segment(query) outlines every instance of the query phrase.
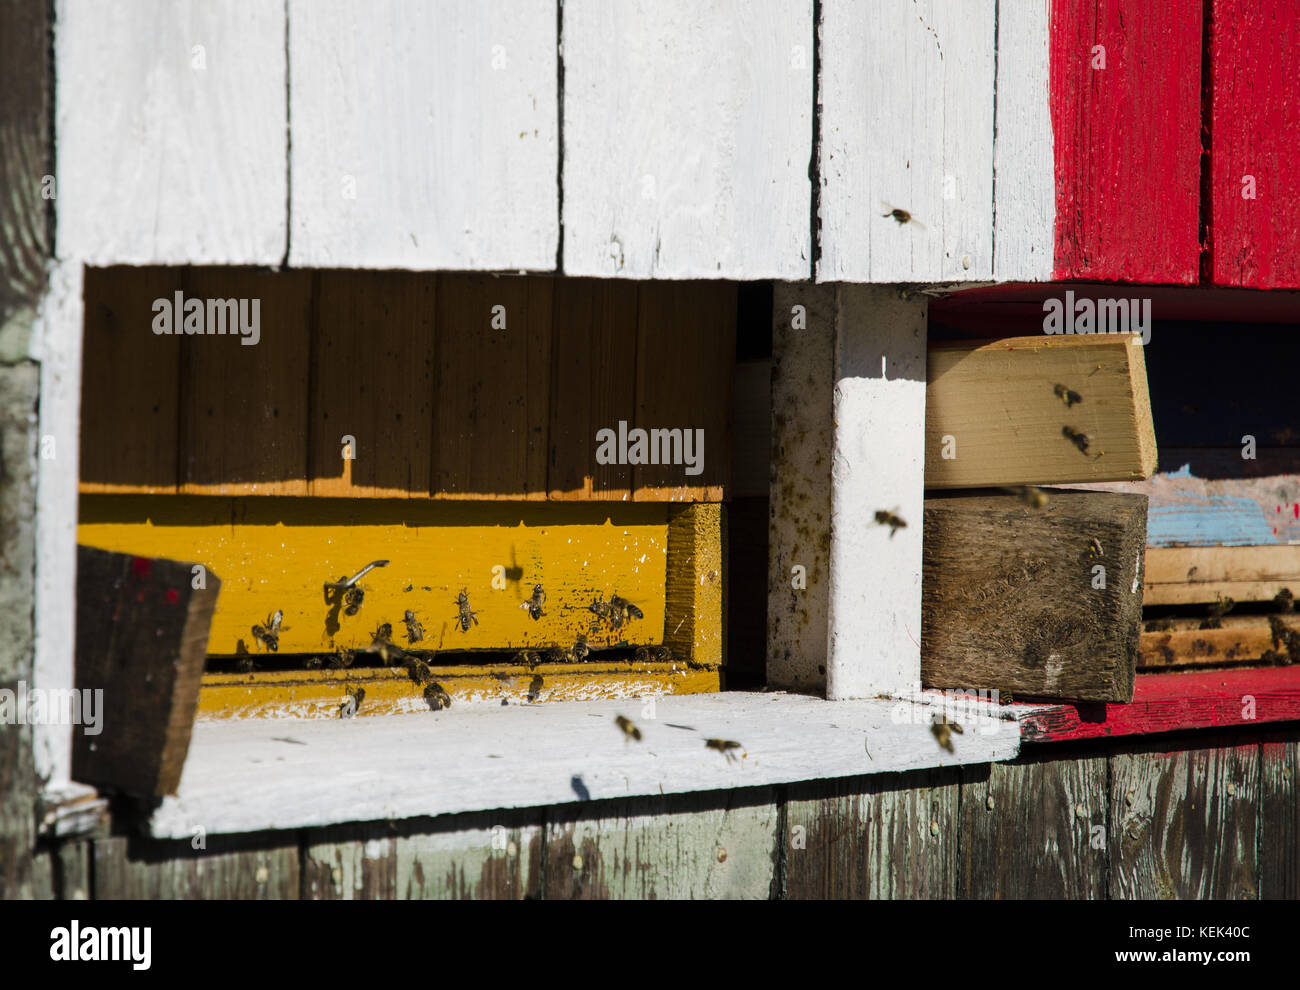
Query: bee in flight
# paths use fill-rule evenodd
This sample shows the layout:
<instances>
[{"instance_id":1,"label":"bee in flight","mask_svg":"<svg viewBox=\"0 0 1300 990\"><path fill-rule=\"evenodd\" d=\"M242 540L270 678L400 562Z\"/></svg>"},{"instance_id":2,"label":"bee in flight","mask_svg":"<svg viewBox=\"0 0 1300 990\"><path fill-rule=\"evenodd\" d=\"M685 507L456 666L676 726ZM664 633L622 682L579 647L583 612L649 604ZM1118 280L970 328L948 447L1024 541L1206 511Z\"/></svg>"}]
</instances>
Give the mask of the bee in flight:
<instances>
[{"instance_id":1,"label":"bee in flight","mask_svg":"<svg viewBox=\"0 0 1300 990\"><path fill-rule=\"evenodd\" d=\"M1016 486L1014 487L1004 487L1002 490L1010 494L1018 496L1022 502L1031 508L1037 510L1045 508L1049 500L1048 494L1041 489L1033 486Z\"/></svg>"},{"instance_id":2,"label":"bee in flight","mask_svg":"<svg viewBox=\"0 0 1300 990\"><path fill-rule=\"evenodd\" d=\"M442 686L435 682L428 685L425 689L423 695L431 711L437 711L451 707L452 699Z\"/></svg>"},{"instance_id":3,"label":"bee in flight","mask_svg":"<svg viewBox=\"0 0 1300 990\"><path fill-rule=\"evenodd\" d=\"M458 612L456 620L461 628L462 632L468 631L471 621L477 626L478 622L476 615L470 608L467 592L464 588L459 595L457 600Z\"/></svg>"},{"instance_id":4,"label":"bee in flight","mask_svg":"<svg viewBox=\"0 0 1300 990\"><path fill-rule=\"evenodd\" d=\"M533 586L532 597L519 606L522 609L527 609L530 616L534 621L538 620L546 614L542 607L546 600L546 595L542 585L537 584Z\"/></svg>"},{"instance_id":5,"label":"bee in flight","mask_svg":"<svg viewBox=\"0 0 1300 990\"><path fill-rule=\"evenodd\" d=\"M892 539L896 531L900 528L906 528L907 524L902 518L891 512L883 510L877 510L874 515L875 522L880 525L886 525L890 527L890 538Z\"/></svg>"},{"instance_id":6,"label":"bee in flight","mask_svg":"<svg viewBox=\"0 0 1300 990\"><path fill-rule=\"evenodd\" d=\"M1081 453L1088 455L1090 445L1092 438L1088 435L1075 430L1068 426L1062 426L1062 435L1071 441ZM1101 456L1100 452L1097 456Z\"/></svg>"},{"instance_id":7,"label":"bee in flight","mask_svg":"<svg viewBox=\"0 0 1300 990\"><path fill-rule=\"evenodd\" d=\"M940 747L950 753L956 753L951 737L951 733L964 734L964 730L960 724L954 722L950 723L944 718L934 722L930 728Z\"/></svg>"},{"instance_id":8,"label":"bee in flight","mask_svg":"<svg viewBox=\"0 0 1300 990\"><path fill-rule=\"evenodd\" d=\"M286 631L291 627L281 627L283 616L282 610L277 610L265 620L265 625L254 625L251 629L255 642L261 642L269 652L278 652L278 639L281 632Z\"/></svg>"},{"instance_id":9,"label":"bee in flight","mask_svg":"<svg viewBox=\"0 0 1300 990\"><path fill-rule=\"evenodd\" d=\"M424 629L413 611L405 610L404 619L407 629L407 634L408 644L413 644L422 641L424 636Z\"/></svg>"},{"instance_id":10,"label":"bee in flight","mask_svg":"<svg viewBox=\"0 0 1300 990\"><path fill-rule=\"evenodd\" d=\"M887 212L880 214L884 218L893 218L899 226L910 224L915 227L924 230L924 225L914 218L909 211L891 206L888 202L881 201L881 205Z\"/></svg>"},{"instance_id":11,"label":"bee in flight","mask_svg":"<svg viewBox=\"0 0 1300 990\"><path fill-rule=\"evenodd\" d=\"M717 751L723 754L726 758L728 762L734 762L736 758L732 750L739 749L742 745L736 741L714 738L706 740L706 747Z\"/></svg>"},{"instance_id":12,"label":"bee in flight","mask_svg":"<svg viewBox=\"0 0 1300 990\"><path fill-rule=\"evenodd\" d=\"M1054 386L1054 394L1064 402L1068 408L1075 404L1082 402L1083 398L1080 394L1068 388L1064 385L1059 383Z\"/></svg>"},{"instance_id":13,"label":"bee in flight","mask_svg":"<svg viewBox=\"0 0 1300 990\"><path fill-rule=\"evenodd\" d=\"M616 724L626 737L625 742L631 740L641 741L642 737L640 729L630 720L624 716L620 715L615 718Z\"/></svg>"}]
</instances>

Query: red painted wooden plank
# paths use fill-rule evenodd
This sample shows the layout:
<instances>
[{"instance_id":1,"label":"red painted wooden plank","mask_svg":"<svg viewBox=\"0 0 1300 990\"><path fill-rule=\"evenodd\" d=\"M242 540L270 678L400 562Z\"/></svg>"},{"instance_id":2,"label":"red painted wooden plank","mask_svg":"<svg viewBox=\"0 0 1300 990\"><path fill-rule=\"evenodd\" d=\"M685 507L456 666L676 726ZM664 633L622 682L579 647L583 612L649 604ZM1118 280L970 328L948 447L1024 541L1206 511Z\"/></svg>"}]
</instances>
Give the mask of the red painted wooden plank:
<instances>
[{"instance_id":1,"label":"red painted wooden plank","mask_svg":"<svg viewBox=\"0 0 1300 990\"><path fill-rule=\"evenodd\" d=\"M1212 18L1212 87L1211 155L1213 280L1217 283L1262 288L1291 288L1300 286L1300 196L1296 195L1296 176L1300 171L1300 0L1214 0ZM1253 177L1253 198L1247 181Z\"/></svg>"},{"instance_id":2,"label":"red painted wooden plank","mask_svg":"<svg viewBox=\"0 0 1300 990\"><path fill-rule=\"evenodd\" d=\"M1300 666L1240 670L1137 675L1133 702L1126 704L1063 705L1026 717L1022 723L1023 740L1041 742L1158 733L1182 730L1296 720L1300 720Z\"/></svg>"},{"instance_id":3,"label":"red painted wooden plank","mask_svg":"<svg viewBox=\"0 0 1300 990\"><path fill-rule=\"evenodd\" d=\"M1201 0L1052 0L1050 36L1050 101L1054 138L1056 194L1055 278L1086 278L1153 283L1195 283L1199 275Z\"/></svg>"}]
</instances>

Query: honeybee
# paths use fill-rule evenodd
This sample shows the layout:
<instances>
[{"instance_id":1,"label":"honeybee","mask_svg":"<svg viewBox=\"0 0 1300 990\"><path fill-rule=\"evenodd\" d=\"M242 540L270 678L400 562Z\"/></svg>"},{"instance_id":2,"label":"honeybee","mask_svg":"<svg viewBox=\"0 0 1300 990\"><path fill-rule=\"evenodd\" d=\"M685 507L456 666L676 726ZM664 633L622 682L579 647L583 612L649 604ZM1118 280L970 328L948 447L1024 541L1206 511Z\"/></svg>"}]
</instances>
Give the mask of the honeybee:
<instances>
[{"instance_id":1,"label":"honeybee","mask_svg":"<svg viewBox=\"0 0 1300 990\"><path fill-rule=\"evenodd\" d=\"M533 676L530 682L527 697L530 702L534 702L538 701L543 685L543 677L539 674Z\"/></svg>"},{"instance_id":2,"label":"honeybee","mask_svg":"<svg viewBox=\"0 0 1300 990\"><path fill-rule=\"evenodd\" d=\"M356 583L373 568L387 566L389 560L375 560L350 577L336 582L328 582L324 585L327 604L335 604L341 591L345 614L355 617L364 600L364 589Z\"/></svg>"},{"instance_id":3,"label":"honeybee","mask_svg":"<svg viewBox=\"0 0 1300 990\"><path fill-rule=\"evenodd\" d=\"M381 623L372 634L372 642L365 652L379 654L384 663L391 664L401 663L406 657L405 652L392 642L392 627L390 623Z\"/></svg>"},{"instance_id":4,"label":"honeybee","mask_svg":"<svg viewBox=\"0 0 1300 990\"><path fill-rule=\"evenodd\" d=\"M355 585L346 589L343 600L344 608L344 613L349 616L355 616L363 604L364 596L364 590L362 586Z\"/></svg>"},{"instance_id":5,"label":"honeybee","mask_svg":"<svg viewBox=\"0 0 1300 990\"><path fill-rule=\"evenodd\" d=\"M323 660L318 656L310 656L304 663L304 668L310 670L315 669L319 669L323 667Z\"/></svg>"},{"instance_id":6,"label":"honeybee","mask_svg":"<svg viewBox=\"0 0 1300 990\"><path fill-rule=\"evenodd\" d=\"M265 620L265 625L253 625L251 629L255 642L260 642L271 652L278 652L278 637L282 631L286 631L291 627L281 627L283 616L282 610L277 610Z\"/></svg>"},{"instance_id":7,"label":"honeybee","mask_svg":"<svg viewBox=\"0 0 1300 990\"><path fill-rule=\"evenodd\" d=\"M882 218L893 218L899 226L910 223L917 228L924 230L924 225L914 219L910 212L904 209L891 206L888 202L881 201L881 206L887 211L881 214Z\"/></svg>"},{"instance_id":8,"label":"honeybee","mask_svg":"<svg viewBox=\"0 0 1300 990\"><path fill-rule=\"evenodd\" d=\"M1068 388L1064 385L1059 383L1054 386L1054 394L1064 402L1069 409L1074 404L1082 402L1083 398L1080 394Z\"/></svg>"},{"instance_id":9,"label":"honeybee","mask_svg":"<svg viewBox=\"0 0 1300 990\"><path fill-rule=\"evenodd\" d=\"M674 656L672 652L669 648L662 646L651 648L651 657L656 662L670 662L674 660Z\"/></svg>"},{"instance_id":10,"label":"honeybee","mask_svg":"<svg viewBox=\"0 0 1300 990\"><path fill-rule=\"evenodd\" d=\"M1090 443L1092 438L1088 435L1075 430L1068 426L1062 426L1062 435L1071 441L1081 453L1088 455Z\"/></svg>"},{"instance_id":11,"label":"honeybee","mask_svg":"<svg viewBox=\"0 0 1300 990\"><path fill-rule=\"evenodd\" d=\"M589 655L589 649L585 634L579 634L570 650L570 657L575 661L582 661Z\"/></svg>"},{"instance_id":12,"label":"honeybee","mask_svg":"<svg viewBox=\"0 0 1300 990\"><path fill-rule=\"evenodd\" d=\"M413 644L422 641L424 637L424 630L413 611L405 610L404 619L407 629L407 634L408 644Z\"/></svg>"},{"instance_id":13,"label":"honeybee","mask_svg":"<svg viewBox=\"0 0 1300 990\"><path fill-rule=\"evenodd\" d=\"M564 663L568 658L565 652L557 646L547 651L546 657L546 661L553 664Z\"/></svg>"},{"instance_id":14,"label":"honeybee","mask_svg":"<svg viewBox=\"0 0 1300 990\"><path fill-rule=\"evenodd\" d=\"M1016 486L1014 487L1004 487L1003 491L1017 496L1029 507L1036 510L1045 508L1049 500L1047 493L1041 489L1033 486Z\"/></svg>"},{"instance_id":15,"label":"honeybee","mask_svg":"<svg viewBox=\"0 0 1300 990\"><path fill-rule=\"evenodd\" d=\"M635 663L642 664L650 661L650 650L643 646L636 648L633 659Z\"/></svg>"},{"instance_id":16,"label":"honeybee","mask_svg":"<svg viewBox=\"0 0 1300 990\"><path fill-rule=\"evenodd\" d=\"M531 618L535 621L540 619L545 613L542 607L546 599L546 595L542 585L538 584L533 586L532 597L527 601L521 604L519 607L527 610Z\"/></svg>"},{"instance_id":17,"label":"honeybee","mask_svg":"<svg viewBox=\"0 0 1300 990\"><path fill-rule=\"evenodd\" d=\"M935 721L931 726L931 731L940 746L951 754L956 752L951 738L951 733L964 734L964 730L960 724L953 722L949 722L945 719Z\"/></svg>"},{"instance_id":18,"label":"honeybee","mask_svg":"<svg viewBox=\"0 0 1300 990\"><path fill-rule=\"evenodd\" d=\"M432 679L432 671L429 665L421 659L411 657L406 660L409 678L418 686L424 684Z\"/></svg>"},{"instance_id":19,"label":"honeybee","mask_svg":"<svg viewBox=\"0 0 1300 990\"><path fill-rule=\"evenodd\" d=\"M601 599L597 599L588 606L588 610L594 613L597 617L598 621L605 621L613 623L614 609L612 602L606 602Z\"/></svg>"},{"instance_id":20,"label":"honeybee","mask_svg":"<svg viewBox=\"0 0 1300 990\"><path fill-rule=\"evenodd\" d=\"M620 715L616 717L615 722L625 735L625 741L630 740L641 741L642 737L641 732L637 726L624 716Z\"/></svg>"},{"instance_id":21,"label":"honeybee","mask_svg":"<svg viewBox=\"0 0 1300 990\"><path fill-rule=\"evenodd\" d=\"M331 669L345 669L351 667L355 656L354 651L343 648L339 648L330 660L330 665Z\"/></svg>"},{"instance_id":22,"label":"honeybee","mask_svg":"<svg viewBox=\"0 0 1300 990\"><path fill-rule=\"evenodd\" d=\"M875 523L882 525L886 525L890 527L890 538L892 539L898 529L907 527L907 523L894 513L883 510L877 510L874 515Z\"/></svg>"},{"instance_id":23,"label":"honeybee","mask_svg":"<svg viewBox=\"0 0 1300 990\"><path fill-rule=\"evenodd\" d=\"M741 744L735 741L715 738L706 739L706 747L717 751L723 754L726 758L728 762L734 762L736 758L732 750L740 748Z\"/></svg>"},{"instance_id":24,"label":"honeybee","mask_svg":"<svg viewBox=\"0 0 1300 990\"><path fill-rule=\"evenodd\" d=\"M619 629L625 623L633 619L644 619L643 612L635 605L629 601L615 594L611 596L609 604L612 614L612 625L614 629Z\"/></svg>"},{"instance_id":25,"label":"honeybee","mask_svg":"<svg viewBox=\"0 0 1300 990\"><path fill-rule=\"evenodd\" d=\"M432 711L438 711L450 707L452 703L451 696L436 682L426 686L423 695L427 704Z\"/></svg>"},{"instance_id":26,"label":"honeybee","mask_svg":"<svg viewBox=\"0 0 1300 990\"><path fill-rule=\"evenodd\" d=\"M1087 555L1090 559L1095 558L1100 558L1103 554L1103 548L1099 541L1095 538L1090 538L1087 550Z\"/></svg>"},{"instance_id":27,"label":"honeybee","mask_svg":"<svg viewBox=\"0 0 1300 990\"><path fill-rule=\"evenodd\" d=\"M348 696L340 706L339 715L342 718L351 718L357 713L364 699L366 693L364 688L358 686L348 689Z\"/></svg>"},{"instance_id":28,"label":"honeybee","mask_svg":"<svg viewBox=\"0 0 1300 990\"><path fill-rule=\"evenodd\" d=\"M459 595L457 601L458 610L457 621L463 633L469 630L471 619L474 625L478 626L478 621L474 612L470 609L467 591L463 589Z\"/></svg>"},{"instance_id":29,"label":"honeybee","mask_svg":"<svg viewBox=\"0 0 1300 990\"><path fill-rule=\"evenodd\" d=\"M1294 611L1295 605L1293 595L1289 588L1283 588L1273 597L1273 602L1282 613L1289 613Z\"/></svg>"}]
</instances>

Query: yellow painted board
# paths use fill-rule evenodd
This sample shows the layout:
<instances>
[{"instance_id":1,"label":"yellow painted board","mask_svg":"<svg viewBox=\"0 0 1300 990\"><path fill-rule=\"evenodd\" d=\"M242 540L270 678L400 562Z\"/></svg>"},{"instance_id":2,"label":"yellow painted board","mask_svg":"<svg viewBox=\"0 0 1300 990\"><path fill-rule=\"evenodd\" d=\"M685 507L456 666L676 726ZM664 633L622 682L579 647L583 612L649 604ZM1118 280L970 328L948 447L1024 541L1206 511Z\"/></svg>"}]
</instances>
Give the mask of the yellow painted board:
<instances>
[{"instance_id":1,"label":"yellow painted board","mask_svg":"<svg viewBox=\"0 0 1300 990\"><path fill-rule=\"evenodd\" d=\"M419 651L569 647L582 632L592 647L659 644L663 641L668 514L667 505L591 503L456 503L410 500L108 495L87 495L82 497L78 542L115 551L165 557L204 565L223 582L209 637L209 655L237 655L240 641L251 654L267 652L250 630L277 610L284 611L277 653L309 653L368 647L379 624L391 623L394 643L407 646L405 610L413 610L425 633ZM355 617L325 602L325 583L349 577L377 558L390 560L361 579L365 599ZM593 634L590 602L616 594L638 605L644 614L615 633L605 627ZM545 614L536 621L521 607L539 582L546 591ZM464 632L458 622L457 596L464 589L477 620Z\"/></svg>"},{"instance_id":2,"label":"yellow painted board","mask_svg":"<svg viewBox=\"0 0 1300 990\"><path fill-rule=\"evenodd\" d=\"M451 698L453 705L478 702L521 704L715 692L720 690L720 672L680 662L652 663L591 662L579 664L543 664L534 669L518 665L432 667L431 676ZM234 718L338 717L350 690L360 686L366 692L355 716L431 713L422 691L401 668L286 672L205 674L200 693L198 719L206 721Z\"/></svg>"}]
</instances>

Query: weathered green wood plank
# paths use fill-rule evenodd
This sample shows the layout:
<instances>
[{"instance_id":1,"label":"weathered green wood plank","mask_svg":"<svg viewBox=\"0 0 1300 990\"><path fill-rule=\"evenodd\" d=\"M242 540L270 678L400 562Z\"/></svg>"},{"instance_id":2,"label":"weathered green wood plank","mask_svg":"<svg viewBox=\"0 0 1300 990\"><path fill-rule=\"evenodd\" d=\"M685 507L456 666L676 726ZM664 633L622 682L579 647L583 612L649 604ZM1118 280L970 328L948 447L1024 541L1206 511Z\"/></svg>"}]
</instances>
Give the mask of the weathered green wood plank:
<instances>
[{"instance_id":1,"label":"weathered green wood plank","mask_svg":"<svg viewBox=\"0 0 1300 990\"><path fill-rule=\"evenodd\" d=\"M545 896L549 899L762 899L771 897L777 841L778 809L773 788L748 789L560 806L548 809Z\"/></svg>"},{"instance_id":2,"label":"weathered green wood plank","mask_svg":"<svg viewBox=\"0 0 1300 990\"><path fill-rule=\"evenodd\" d=\"M202 837L207 848L194 849L191 841L160 841L118 836L93 841L95 899L293 899L299 895L299 851L296 833L263 833L250 835Z\"/></svg>"},{"instance_id":3,"label":"weathered green wood plank","mask_svg":"<svg viewBox=\"0 0 1300 990\"><path fill-rule=\"evenodd\" d=\"M1259 802L1259 746L1254 742L1172 750L1166 742L1151 744L1138 751L1118 753L1111 756L1110 829L1110 898L1115 899L1236 899L1256 897L1259 888L1256 860Z\"/></svg>"},{"instance_id":4,"label":"weathered green wood plank","mask_svg":"<svg viewBox=\"0 0 1300 990\"><path fill-rule=\"evenodd\" d=\"M540 896L542 837L539 809L529 813L507 812L462 815L388 823L368 823L313 830L307 833L303 878L303 897L314 899L516 899Z\"/></svg>"},{"instance_id":5,"label":"weathered green wood plank","mask_svg":"<svg viewBox=\"0 0 1300 990\"><path fill-rule=\"evenodd\" d=\"M1100 899L1105 897L1107 853L1104 842L1107 805L1105 756L1076 752L1064 759L1025 755L1012 763L963 768L961 808L962 834L960 897L976 899Z\"/></svg>"},{"instance_id":6,"label":"weathered green wood plank","mask_svg":"<svg viewBox=\"0 0 1300 990\"><path fill-rule=\"evenodd\" d=\"M1300 773L1300 742L1293 731L1290 739L1264 740L1260 747L1259 844L1259 895L1261 899L1300 899Z\"/></svg>"},{"instance_id":7,"label":"weathered green wood plank","mask_svg":"<svg viewBox=\"0 0 1300 990\"><path fill-rule=\"evenodd\" d=\"M790 787L786 808L784 892L788 899L919 899L956 897L958 831L960 827L958 768L933 770L797 784Z\"/></svg>"}]
</instances>

